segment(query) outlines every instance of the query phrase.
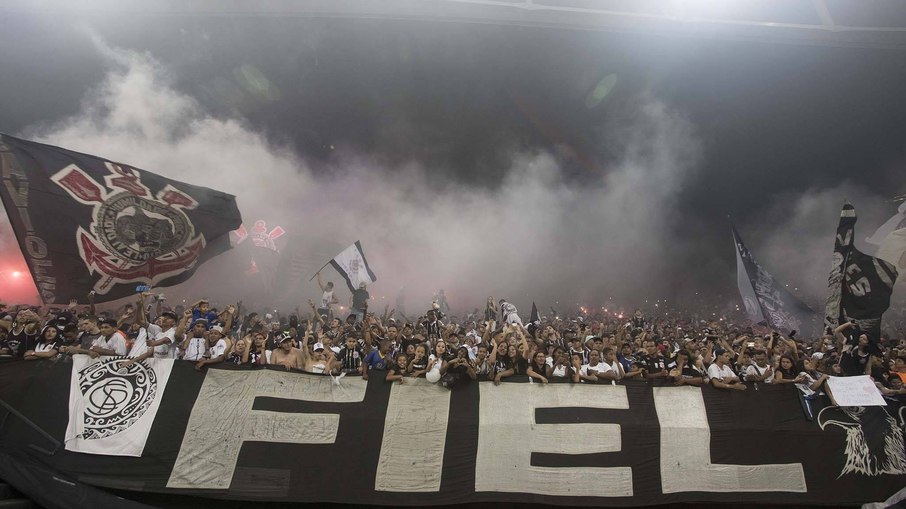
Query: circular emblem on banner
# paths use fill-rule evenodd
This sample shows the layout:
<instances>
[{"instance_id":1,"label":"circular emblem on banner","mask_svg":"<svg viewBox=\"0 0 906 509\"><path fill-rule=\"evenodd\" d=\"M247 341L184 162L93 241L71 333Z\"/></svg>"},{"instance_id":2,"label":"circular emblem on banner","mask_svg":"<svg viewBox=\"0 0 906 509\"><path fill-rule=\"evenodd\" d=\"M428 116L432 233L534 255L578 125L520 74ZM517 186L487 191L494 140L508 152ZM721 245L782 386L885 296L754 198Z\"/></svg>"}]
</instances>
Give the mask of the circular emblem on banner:
<instances>
[{"instance_id":1,"label":"circular emblem on banner","mask_svg":"<svg viewBox=\"0 0 906 509\"><path fill-rule=\"evenodd\" d=\"M164 203L154 201L125 192L114 195L101 204L97 213L97 235L109 252L117 255L135 264L141 264L164 255L178 251L190 240L194 232L192 225L187 216L181 211Z\"/></svg>"},{"instance_id":2,"label":"circular emblem on banner","mask_svg":"<svg viewBox=\"0 0 906 509\"><path fill-rule=\"evenodd\" d=\"M84 431L81 436L84 439L99 439L108 437L126 430L141 417L154 401L157 391L157 382L155 372L142 362L125 365L126 358L116 358L92 364L79 372L79 388L83 396L84 406Z\"/></svg>"}]
</instances>

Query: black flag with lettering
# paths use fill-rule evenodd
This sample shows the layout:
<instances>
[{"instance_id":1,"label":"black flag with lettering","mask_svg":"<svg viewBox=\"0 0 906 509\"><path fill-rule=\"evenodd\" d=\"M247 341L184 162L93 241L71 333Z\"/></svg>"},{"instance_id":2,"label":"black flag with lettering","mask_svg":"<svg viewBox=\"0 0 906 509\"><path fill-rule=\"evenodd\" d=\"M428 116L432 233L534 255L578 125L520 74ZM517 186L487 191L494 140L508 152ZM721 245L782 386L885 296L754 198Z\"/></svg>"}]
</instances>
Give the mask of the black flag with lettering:
<instances>
[{"instance_id":1,"label":"black flag with lettering","mask_svg":"<svg viewBox=\"0 0 906 509\"><path fill-rule=\"evenodd\" d=\"M826 320L831 327L851 319L855 320L860 330L868 334L871 342L879 341L881 318L883 314L889 307L894 284L898 276L898 271L894 265L884 260L865 254L854 246L854 228L857 218L854 207L848 202L843 205L836 235L832 269L829 278L829 294L826 307Z\"/></svg>"},{"instance_id":2,"label":"black flag with lettering","mask_svg":"<svg viewBox=\"0 0 906 509\"><path fill-rule=\"evenodd\" d=\"M737 257L737 284L748 315L755 323L763 323L773 329L788 332L796 330L807 336L817 335L821 330L820 316L803 302L792 294L757 262L751 252L747 249L735 227L731 226Z\"/></svg>"},{"instance_id":3,"label":"black flag with lettering","mask_svg":"<svg viewBox=\"0 0 906 509\"><path fill-rule=\"evenodd\" d=\"M241 218L234 196L217 191L176 181L127 165L57 147L0 135L0 195L42 300L46 304L67 302L71 299L83 300L90 291L95 291L97 303L134 295L137 285L170 286L188 279L200 264L231 247L228 233L241 225Z\"/></svg>"}]
</instances>

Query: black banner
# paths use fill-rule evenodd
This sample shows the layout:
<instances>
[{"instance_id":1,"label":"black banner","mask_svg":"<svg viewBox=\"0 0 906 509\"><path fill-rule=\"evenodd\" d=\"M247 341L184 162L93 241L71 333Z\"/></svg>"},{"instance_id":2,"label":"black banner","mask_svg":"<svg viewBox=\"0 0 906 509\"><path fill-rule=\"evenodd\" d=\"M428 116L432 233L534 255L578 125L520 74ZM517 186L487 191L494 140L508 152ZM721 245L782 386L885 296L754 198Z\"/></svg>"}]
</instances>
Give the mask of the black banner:
<instances>
[{"instance_id":1,"label":"black banner","mask_svg":"<svg viewBox=\"0 0 906 509\"><path fill-rule=\"evenodd\" d=\"M74 298L81 301L94 289L98 303L134 294L137 285L168 286L185 281L200 264L229 248L229 232L241 225L241 218L233 196L203 187L186 184L126 165L56 147L0 135L0 194L43 303L65 303Z\"/></svg>"},{"instance_id":2,"label":"black banner","mask_svg":"<svg viewBox=\"0 0 906 509\"><path fill-rule=\"evenodd\" d=\"M329 377L274 369L247 369L225 366L197 373L190 362L175 362L140 458L77 453L54 446L53 439L65 444L70 410L71 364L19 361L0 368L0 398L31 422L9 415L0 431L3 447L39 462L69 480L132 492L137 501L147 492L247 500L350 503L412 506L492 501L607 506L695 502L847 505L884 500L906 484L902 409L898 406L840 409L819 398L811 403L815 422L806 419L798 390L793 385L761 385L742 391L654 385L642 382L613 385L472 382L449 390L426 382L389 383L376 376L367 381L349 377L336 381ZM117 399L111 388L119 386L109 377L101 384L105 397Z\"/></svg>"}]
</instances>

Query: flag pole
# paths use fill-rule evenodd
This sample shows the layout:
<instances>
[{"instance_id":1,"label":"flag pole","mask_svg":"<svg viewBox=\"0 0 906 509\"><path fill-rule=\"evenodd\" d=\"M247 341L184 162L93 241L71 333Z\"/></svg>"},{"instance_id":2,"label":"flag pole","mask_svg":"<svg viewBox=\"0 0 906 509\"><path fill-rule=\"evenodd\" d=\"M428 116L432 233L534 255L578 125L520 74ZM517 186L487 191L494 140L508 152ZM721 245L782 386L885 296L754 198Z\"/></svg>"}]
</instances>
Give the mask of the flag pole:
<instances>
[{"instance_id":1,"label":"flag pole","mask_svg":"<svg viewBox=\"0 0 906 509\"><path fill-rule=\"evenodd\" d=\"M328 265L329 265L332 260L330 260L322 266L309 280L309 282L313 280L320 272L322 270Z\"/></svg>"}]
</instances>

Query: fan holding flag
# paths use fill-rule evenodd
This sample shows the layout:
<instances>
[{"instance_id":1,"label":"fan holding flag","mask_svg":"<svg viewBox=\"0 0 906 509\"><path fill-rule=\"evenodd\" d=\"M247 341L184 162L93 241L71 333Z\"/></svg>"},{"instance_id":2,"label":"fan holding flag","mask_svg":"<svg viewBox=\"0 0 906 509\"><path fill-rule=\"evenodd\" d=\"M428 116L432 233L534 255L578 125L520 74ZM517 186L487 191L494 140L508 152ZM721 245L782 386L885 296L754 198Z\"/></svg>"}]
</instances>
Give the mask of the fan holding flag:
<instances>
[{"instance_id":1,"label":"fan holding flag","mask_svg":"<svg viewBox=\"0 0 906 509\"><path fill-rule=\"evenodd\" d=\"M356 321L363 320L369 297L367 290L367 285L376 281L376 277L367 262L360 242L356 241L353 245L349 246L323 266L312 278L319 275L321 270L328 265L332 265L345 280L352 295L351 300L351 314L356 316Z\"/></svg>"}]
</instances>

